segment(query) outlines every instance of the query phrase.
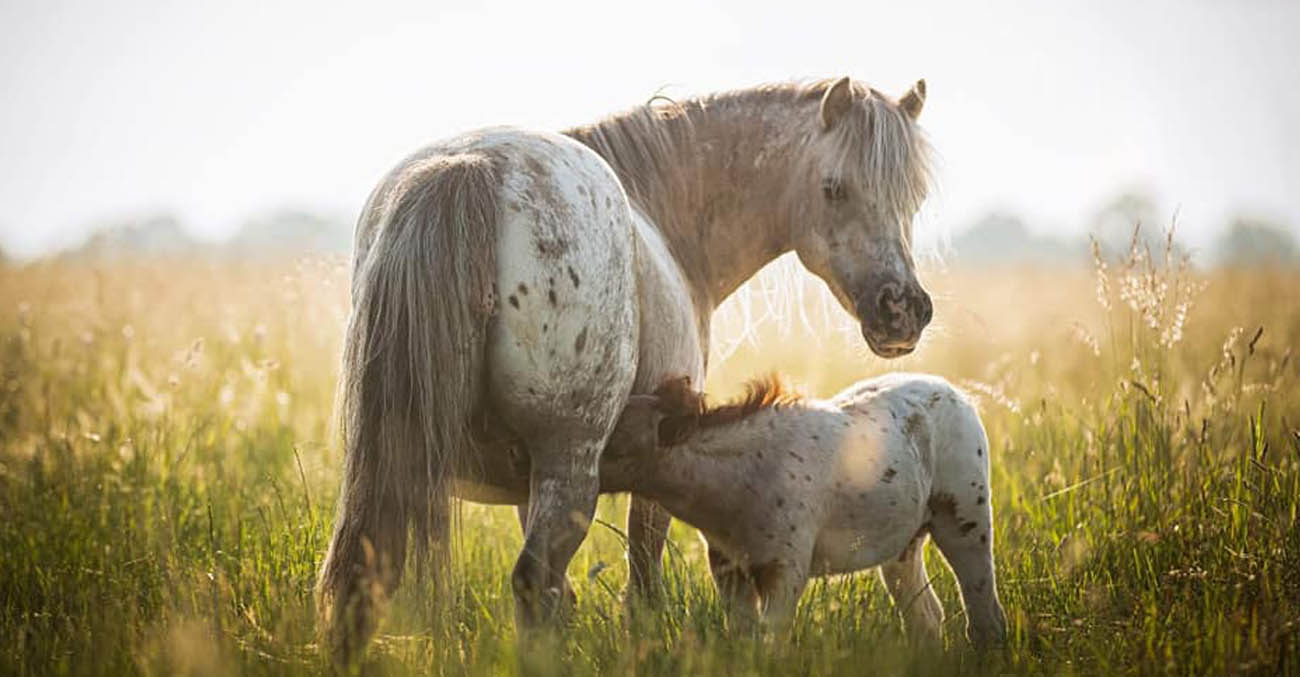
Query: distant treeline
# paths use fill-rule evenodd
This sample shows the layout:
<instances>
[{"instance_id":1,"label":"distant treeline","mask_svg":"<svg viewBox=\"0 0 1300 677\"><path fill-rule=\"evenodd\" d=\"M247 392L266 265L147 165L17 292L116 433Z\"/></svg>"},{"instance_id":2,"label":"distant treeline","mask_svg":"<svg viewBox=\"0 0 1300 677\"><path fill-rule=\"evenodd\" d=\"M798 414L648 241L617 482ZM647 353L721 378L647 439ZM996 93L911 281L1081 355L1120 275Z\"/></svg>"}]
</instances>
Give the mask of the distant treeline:
<instances>
[{"instance_id":1,"label":"distant treeline","mask_svg":"<svg viewBox=\"0 0 1300 677\"><path fill-rule=\"evenodd\" d=\"M954 266L1047 265L1084 265L1092 259L1094 241L1102 256L1110 258L1126 254L1135 241L1156 256L1188 254L1175 233L1172 239L1167 236L1173 219L1162 217L1153 200L1139 190L1120 194L1093 214L1087 235L1066 238L1041 233L1012 211L993 211L955 236L944 258ZM104 223L83 245L56 255L66 260L100 260L129 257L188 255L269 258L307 254L346 255L351 249L352 225L347 220L306 210L282 209L246 221L231 239L217 243L195 240L176 217L164 214ZM1214 266L1265 265L1300 266L1300 254L1295 237L1285 226L1263 218L1242 216L1225 225L1214 243L1194 256L1198 263Z\"/></svg>"},{"instance_id":2,"label":"distant treeline","mask_svg":"<svg viewBox=\"0 0 1300 677\"><path fill-rule=\"evenodd\" d=\"M352 228L345 220L303 210L285 209L268 213L245 222L231 238L219 242L201 241L190 235L178 218L168 214L161 214L112 222L95 229L94 234L82 245L57 255L65 259L98 260L128 257L185 255L232 256L251 258L306 254L346 254L351 250Z\"/></svg>"},{"instance_id":3,"label":"distant treeline","mask_svg":"<svg viewBox=\"0 0 1300 677\"><path fill-rule=\"evenodd\" d=\"M1098 254L1109 259L1126 255L1135 244L1153 256L1182 256L1190 254L1179 239L1176 219L1162 215L1148 195L1134 191L1120 194L1093 215L1086 235L1064 238L1035 232L1019 215L1009 211L995 211L982 218L953 239L949 259L953 264L969 266L1046 263L1054 265L1081 264L1092 260L1095 242ZM1195 261L1212 266L1276 265L1285 266L1300 265L1300 254L1295 237L1285 226L1265 218L1243 215L1232 220L1221 229L1217 238L1206 249L1195 252Z\"/></svg>"}]
</instances>

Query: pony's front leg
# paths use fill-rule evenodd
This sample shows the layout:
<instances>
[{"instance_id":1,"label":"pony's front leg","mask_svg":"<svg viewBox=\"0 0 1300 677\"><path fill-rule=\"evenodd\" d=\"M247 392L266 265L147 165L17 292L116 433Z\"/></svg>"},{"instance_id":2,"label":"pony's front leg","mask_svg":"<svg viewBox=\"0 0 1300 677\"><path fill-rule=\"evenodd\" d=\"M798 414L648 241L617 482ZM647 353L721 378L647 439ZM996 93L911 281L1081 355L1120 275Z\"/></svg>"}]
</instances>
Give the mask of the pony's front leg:
<instances>
[{"instance_id":1,"label":"pony's front leg","mask_svg":"<svg viewBox=\"0 0 1300 677\"><path fill-rule=\"evenodd\" d=\"M662 557L672 517L668 512L652 500L633 494L630 501L627 524L628 543L629 581L625 601L630 610L638 605L658 600L662 582Z\"/></svg>"},{"instance_id":2,"label":"pony's front leg","mask_svg":"<svg viewBox=\"0 0 1300 677\"><path fill-rule=\"evenodd\" d=\"M531 464L530 491L524 546L512 574L517 624L522 631L555 621L565 606L567 584L566 571L571 558L585 537L595 510L599 487L598 462L604 439L603 435L578 438L568 435L555 435L530 443Z\"/></svg>"}]
</instances>

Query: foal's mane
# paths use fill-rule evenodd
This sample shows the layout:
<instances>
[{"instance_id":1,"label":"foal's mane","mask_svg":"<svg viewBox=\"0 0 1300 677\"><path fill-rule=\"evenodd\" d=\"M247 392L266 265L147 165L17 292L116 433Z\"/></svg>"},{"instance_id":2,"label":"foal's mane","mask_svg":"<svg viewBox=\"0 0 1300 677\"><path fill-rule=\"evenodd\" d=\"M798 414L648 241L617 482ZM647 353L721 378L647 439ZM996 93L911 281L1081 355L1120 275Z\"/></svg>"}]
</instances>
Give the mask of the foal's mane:
<instances>
[{"instance_id":1,"label":"foal's mane","mask_svg":"<svg viewBox=\"0 0 1300 677\"><path fill-rule=\"evenodd\" d=\"M787 105L800 114L789 122L803 145L810 147L826 139L832 170L841 180L864 186L880 209L907 225L926 197L931 180L930 147L923 133L894 100L860 82L851 82L854 101L853 114L843 116L830 131L821 132L816 106L836 79L778 83L716 93L677 102L656 94L644 105L562 132L596 151L612 166L634 202L663 228L686 228L690 225L674 223L674 217L681 217L681 206L698 196L701 187L682 172L672 171L682 163L680 156L699 152L700 145L695 143L697 128L718 113L759 120L776 106ZM803 153L802 162L814 162L818 153ZM797 167L797 171L821 171L826 167Z\"/></svg>"},{"instance_id":2,"label":"foal's mane","mask_svg":"<svg viewBox=\"0 0 1300 677\"><path fill-rule=\"evenodd\" d=\"M761 411L799 404L805 400L804 396L787 385L776 372L749 381L745 385L745 394L739 398L717 406L708 406L704 393L692 389L690 377L682 377L662 383L653 394L658 398L657 409L665 415L659 426L659 441L662 446L678 445L699 430L725 426L739 422Z\"/></svg>"}]
</instances>

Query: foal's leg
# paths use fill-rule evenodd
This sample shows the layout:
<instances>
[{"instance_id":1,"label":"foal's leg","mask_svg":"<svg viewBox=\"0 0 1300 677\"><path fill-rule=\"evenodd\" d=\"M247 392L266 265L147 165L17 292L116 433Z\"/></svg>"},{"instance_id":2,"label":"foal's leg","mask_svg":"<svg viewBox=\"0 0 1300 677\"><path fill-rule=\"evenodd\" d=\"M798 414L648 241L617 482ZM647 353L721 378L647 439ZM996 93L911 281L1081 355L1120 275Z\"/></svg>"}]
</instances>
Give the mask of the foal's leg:
<instances>
[{"instance_id":1,"label":"foal's leg","mask_svg":"<svg viewBox=\"0 0 1300 677\"><path fill-rule=\"evenodd\" d=\"M763 626L777 635L783 633L790 627L800 598L808 581L807 566L791 561L777 560L751 569L757 588L759 596Z\"/></svg>"},{"instance_id":2,"label":"foal's leg","mask_svg":"<svg viewBox=\"0 0 1300 677\"><path fill-rule=\"evenodd\" d=\"M936 512L933 516L931 532L936 544L958 579L963 603L968 618L967 637L978 647L1000 644L1005 638L1006 626L1003 610L997 595L993 553L992 514L986 499L980 498L974 506L957 507L950 510Z\"/></svg>"},{"instance_id":3,"label":"foal's leg","mask_svg":"<svg viewBox=\"0 0 1300 677\"><path fill-rule=\"evenodd\" d=\"M598 461L605 435L574 436L557 433L535 441L530 446L531 459L530 496L526 524L525 542L512 576L517 622L521 629L538 626L555 619L562 608L567 587L566 570L573 555L585 537L595 509L599 486Z\"/></svg>"},{"instance_id":4,"label":"foal's leg","mask_svg":"<svg viewBox=\"0 0 1300 677\"><path fill-rule=\"evenodd\" d=\"M709 546L708 551L709 566L719 596L723 604L728 623L734 632L745 634L753 632L757 628L759 596L755 583L746 567L729 559L719 550Z\"/></svg>"},{"instance_id":5,"label":"foal's leg","mask_svg":"<svg viewBox=\"0 0 1300 677\"><path fill-rule=\"evenodd\" d=\"M902 616L908 637L913 643L942 645L942 632L941 627L944 615L943 609L931 585L925 568L923 554L926 535L920 532L895 560L891 560L880 567L880 575L888 590L896 608Z\"/></svg>"}]
</instances>

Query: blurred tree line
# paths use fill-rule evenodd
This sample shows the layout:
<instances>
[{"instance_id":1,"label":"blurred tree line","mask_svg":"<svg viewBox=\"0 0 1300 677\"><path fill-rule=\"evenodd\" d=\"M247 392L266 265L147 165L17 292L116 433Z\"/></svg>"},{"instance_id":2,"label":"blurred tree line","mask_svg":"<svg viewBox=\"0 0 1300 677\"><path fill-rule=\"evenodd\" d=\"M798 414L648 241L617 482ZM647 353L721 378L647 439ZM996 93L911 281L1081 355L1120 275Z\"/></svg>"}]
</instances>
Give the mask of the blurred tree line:
<instances>
[{"instance_id":1,"label":"blurred tree line","mask_svg":"<svg viewBox=\"0 0 1300 677\"><path fill-rule=\"evenodd\" d=\"M1110 260L1126 255L1135 240L1154 256L1163 256L1167 249L1174 256L1188 255L1189 251L1178 238L1175 217L1162 218L1154 199L1142 190L1128 190L1120 193L1097 209L1090 219L1088 234L1076 237L1061 237L1034 232L1018 214L1003 210L990 212L953 240L951 258L954 264L972 266L1050 264L1083 264L1091 259L1091 241L1096 241L1101 255ZM1292 232L1282 224L1259 216L1241 215L1231 220L1206 249L1198 252L1197 260L1205 265L1225 267L1270 265L1275 266L1300 265L1300 249Z\"/></svg>"},{"instance_id":2,"label":"blurred tree line","mask_svg":"<svg viewBox=\"0 0 1300 677\"><path fill-rule=\"evenodd\" d=\"M352 227L346 220L299 209L281 209L255 216L244 222L232 237L222 242L209 242L198 240L188 233L175 216L168 214L154 214L108 222L95 229L94 234L81 246L62 254L63 258L77 260L102 260L114 258L189 255L230 256L245 258L272 258L304 254L347 254L351 249Z\"/></svg>"},{"instance_id":3,"label":"blurred tree line","mask_svg":"<svg viewBox=\"0 0 1300 677\"><path fill-rule=\"evenodd\" d=\"M1086 265L1091 259L1093 239L1104 257L1114 259L1127 253L1134 237L1156 257L1164 254L1167 245L1175 256L1189 253L1176 236L1167 242L1166 238L1175 218L1164 216L1148 192L1135 189L1122 192L1100 206L1090 217L1087 235L1067 237L1053 235L1033 228L1014 211L998 210L985 215L953 239L948 259L953 265L977 267L1005 265ZM351 220L307 210L285 208L262 213L246 220L230 238L220 243L194 239L173 214L157 213L101 223L85 243L58 256L71 260L103 260L116 258L189 255L273 258L306 254L345 255L351 250L352 230ZM1241 215L1227 223L1213 243L1197 253L1196 262L1209 266L1300 266L1300 249L1292 232L1284 225L1260 216ZM0 248L0 265L10 261Z\"/></svg>"}]
</instances>

